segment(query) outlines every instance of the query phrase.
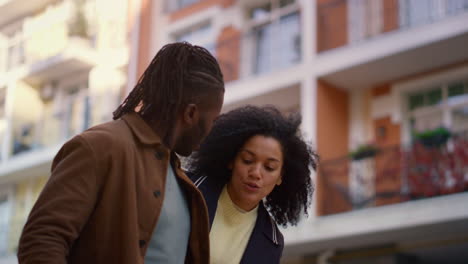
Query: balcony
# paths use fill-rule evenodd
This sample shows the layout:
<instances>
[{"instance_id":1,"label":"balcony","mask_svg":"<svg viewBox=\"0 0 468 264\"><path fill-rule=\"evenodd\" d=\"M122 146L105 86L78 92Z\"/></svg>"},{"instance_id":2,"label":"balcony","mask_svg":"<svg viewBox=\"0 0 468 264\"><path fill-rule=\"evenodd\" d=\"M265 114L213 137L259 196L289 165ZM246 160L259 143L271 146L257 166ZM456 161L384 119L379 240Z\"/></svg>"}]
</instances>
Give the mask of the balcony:
<instances>
[{"instance_id":1,"label":"balcony","mask_svg":"<svg viewBox=\"0 0 468 264\"><path fill-rule=\"evenodd\" d=\"M0 13L2 13L2 16L0 16L0 27L1 27L16 19L27 15L37 11L44 7L50 3L54 0L38 0L34 1L22 0L0 0Z\"/></svg>"},{"instance_id":2,"label":"balcony","mask_svg":"<svg viewBox=\"0 0 468 264\"><path fill-rule=\"evenodd\" d=\"M88 128L90 126L92 117L91 108L91 99L87 88L84 83L81 87L77 86L76 89L67 91L64 89L58 91L56 96L53 101L46 101L44 102L37 98L23 98L23 100L28 100L29 104L26 108L20 105L15 107L13 115L17 117L12 120L13 135L10 156L15 157L23 156L28 153L33 153L45 148L54 147L61 144L66 140ZM28 109L34 108L36 110L27 116L21 115Z\"/></svg>"},{"instance_id":3,"label":"balcony","mask_svg":"<svg viewBox=\"0 0 468 264\"><path fill-rule=\"evenodd\" d=\"M391 204L403 203L409 201L424 199L468 191L468 131L453 135L446 143L416 142L409 146L395 146L382 149L363 157L358 157L354 160L348 156L339 159L322 162L320 166L320 179L325 187L327 198L322 201L324 215L339 213Z\"/></svg>"},{"instance_id":4,"label":"balcony","mask_svg":"<svg viewBox=\"0 0 468 264\"><path fill-rule=\"evenodd\" d=\"M375 247L396 246L396 252L414 252L415 246L422 241L439 241L459 239L465 239L468 226L468 211L466 207L468 196L468 130L452 135L447 141L437 140L420 142L405 146L393 146L373 151L361 151L359 155L347 156L337 159L320 162L317 181L323 194L318 197L316 206L323 215L309 218L297 228L289 228L284 231L286 243L284 257L311 256L332 249L338 253L360 248L367 249ZM454 251L455 256L460 256L460 251Z\"/></svg>"},{"instance_id":5,"label":"balcony","mask_svg":"<svg viewBox=\"0 0 468 264\"><path fill-rule=\"evenodd\" d=\"M36 16L25 18L23 24L21 32L8 40L4 49L4 59L0 63L5 71L11 73L15 76L19 76L31 85L39 85L48 80L55 79L61 76L84 70L89 69L94 65L95 55L93 50L95 46L95 38L91 30L93 26L85 19L83 14L75 10L69 1L56 6L50 7L44 12Z\"/></svg>"},{"instance_id":6,"label":"balcony","mask_svg":"<svg viewBox=\"0 0 468 264\"><path fill-rule=\"evenodd\" d=\"M468 30L466 23L468 16L468 1L462 0L379 0L375 1L359 0L337 0L333 1L325 1L317 6L318 18L318 55L317 67L322 78L333 85L347 89L354 89L367 87L442 67L459 63L468 59L468 55L465 51L465 47L468 40Z\"/></svg>"}]
</instances>

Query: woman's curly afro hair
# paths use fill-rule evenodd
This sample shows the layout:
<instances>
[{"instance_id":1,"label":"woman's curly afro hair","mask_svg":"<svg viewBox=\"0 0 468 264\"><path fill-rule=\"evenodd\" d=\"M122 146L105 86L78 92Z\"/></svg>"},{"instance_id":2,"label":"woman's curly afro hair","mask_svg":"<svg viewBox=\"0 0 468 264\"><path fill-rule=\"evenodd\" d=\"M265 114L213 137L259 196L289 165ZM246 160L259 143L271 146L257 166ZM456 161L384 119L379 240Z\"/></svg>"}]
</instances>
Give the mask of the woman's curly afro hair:
<instances>
[{"instance_id":1,"label":"woman's curly afro hair","mask_svg":"<svg viewBox=\"0 0 468 264\"><path fill-rule=\"evenodd\" d=\"M282 185L276 186L266 198L265 205L276 222L280 225L284 226L297 224L300 218L301 212L307 213L307 209L311 202L313 190L313 184L310 177L311 169L316 169L318 156L302 138L299 129L301 118L299 114L285 116L272 106L263 107L245 106L234 110L220 116L215 122L211 131L202 144L199 151L193 154L190 160L188 170L194 175L205 175L216 181L220 181L225 184L230 180L231 172L228 168L228 164L233 161L238 152L248 139L256 135L261 135L274 138L281 144L284 158L282 172Z\"/></svg>"}]
</instances>

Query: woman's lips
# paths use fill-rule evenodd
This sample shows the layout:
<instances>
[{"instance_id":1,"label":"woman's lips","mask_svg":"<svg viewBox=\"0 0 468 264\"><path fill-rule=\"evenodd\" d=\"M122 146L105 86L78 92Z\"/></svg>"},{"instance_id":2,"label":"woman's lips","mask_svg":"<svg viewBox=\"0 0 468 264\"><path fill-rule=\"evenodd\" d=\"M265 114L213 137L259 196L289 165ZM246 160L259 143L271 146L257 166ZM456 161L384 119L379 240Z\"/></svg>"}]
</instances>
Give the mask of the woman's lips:
<instances>
[{"instance_id":1,"label":"woman's lips","mask_svg":"<svg viewBox=\"0 0 468 264\"><path fill-rule=\"evenodd\" d=\"M254 192L258 191L260 187L257 184L253 183L244 183L245 186L248 191Z\"/></svg>"}]
</instances>

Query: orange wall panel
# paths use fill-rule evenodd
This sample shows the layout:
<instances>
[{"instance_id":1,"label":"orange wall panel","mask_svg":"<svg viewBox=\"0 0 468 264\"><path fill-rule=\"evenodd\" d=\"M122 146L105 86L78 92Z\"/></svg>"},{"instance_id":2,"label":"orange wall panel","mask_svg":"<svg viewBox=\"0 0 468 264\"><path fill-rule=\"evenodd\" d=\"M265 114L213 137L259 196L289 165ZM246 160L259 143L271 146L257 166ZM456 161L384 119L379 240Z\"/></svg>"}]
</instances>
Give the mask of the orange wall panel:
<instances>
[{"instance_id":1,"label":"orange wall panel","mask_svg":"<svg viewBox=\"0 0 468 264\"><path fill-rule=\"evenodd\" d=\"M346 44L348 39L347 32L347 0L322 0L317 2L317 48L319 52L342 46Z\"/></svg>"},{"instance_id":2,"label":"orange wall panel","mask_svg":"<svg viewBox=\"0 0 468 264\"><path fill-rule=\"evenodd\" d=\"M217 40L216 52L217 58L222 70L225 82L235 80L239 78L240 64L240 52L241 32L232 26L226 26L222 31Z\"/></svg>"},{"instance_id":3,"label":"orange wall panel","mask_svg":"<svg viewBox=\"0 0 468 264\"><path fill-rule=\"evenodd\" d=\"M384 23L384 25L383 32L387 32L395 30L399 28L399 10L398 0L384 0L383 3Z\"/></svg>"},{"instance_id":4,"label":"orange wall panel","mask_svg":"<svg viewBox=\"0 0 468 264\"><path fill-rule=\"evenodd\" d=\"M151 53L150 55L151 30L153 26L151 16L152 18L152 2L154 1L148 0L142 0L141 5L140 24L139 41L138 56L137 77L138 80L147 67L152 58Z\"/></svg>"},{"instance_id":5,"label":"orange wall panel","mask_svg":"<svg viewBox=\"0 0 468 264\"><path fill-rule=\"evenodd\" d=\"M348 151L349 111L349 97L348 93L322 81L319 81L317 92L317 150L320 156L321 162L345 156ZM329 175L334 175L333 179L324 179L325 164L323 170L319 167L316 184L317 188L317 214L322 215L346 211L350 209L350 203L339 193L334 184L338 184L346 188L348 183L348 170L347 166L330 166L328 171Z\"/></svg>"},{"instance_id":6,"label":"orange wall panel","mask_svg":"<svg viewBox=\"0 0 468 264\"><path fill-rule=\"evenodd\" d=\"M341 157L347 154L348 150L349 113L349 97L348 93L322 81L319 80L317 94L317 133L318 149L322 160L326 160Z\"/></svg>"}]
</instances>

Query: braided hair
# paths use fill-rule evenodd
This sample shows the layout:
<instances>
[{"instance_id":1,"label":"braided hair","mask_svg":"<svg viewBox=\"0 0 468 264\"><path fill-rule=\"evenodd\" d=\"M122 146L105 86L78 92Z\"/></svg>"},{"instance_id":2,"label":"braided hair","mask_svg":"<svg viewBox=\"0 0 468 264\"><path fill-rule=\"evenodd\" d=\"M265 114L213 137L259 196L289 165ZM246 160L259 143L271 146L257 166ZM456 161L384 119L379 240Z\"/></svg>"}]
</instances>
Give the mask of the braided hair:
<instances>
[{"instance_id":1,"label":"braided hair","mask_svg":"<svg viewBox=\"0 0 468 264\"><path fill-rule=\"evenodd\" d=\"M274 188L272 192L266 197L265 205L276 222L280 225L285 226L289 224L294 225L299 221L301 213L306 214L312 198L313 190L313 184L310 176L311 169L316 170L318 160L318 156L302 138L298 131L301 123L301 117L297 114L286 117L273 107L265 107L245 106L234 110L220 116L216 120L210 133L205 139L198 152L193 154L189 162L188 169L191 174L197 176L206 175L216 182L224 185L229 181L232 172L228 169L228 165L235 157L245 143L254 136L261 135L274 138L280 143L283 154L282 183Z\"/></svg>"},{"instance_id":2,"label":"braided hair","mask_svg":"<svg viewBox=\"0 0 468 264\"><path fill-rule=\"evenodd\" d=\"M130 112L135 112L137 107L139 107L138 112L143 119L152 125L168 124L169 126L173 125L180 110L189 103L198 103L207 96L213 95L215 91L224 92L224 85L222 72L215 58L204 48L185 42L178 42L165 45L155 56L143 74L134 88L123 102L113 113L113 119L115 120Z\"/></svg>"}]
</instances>

